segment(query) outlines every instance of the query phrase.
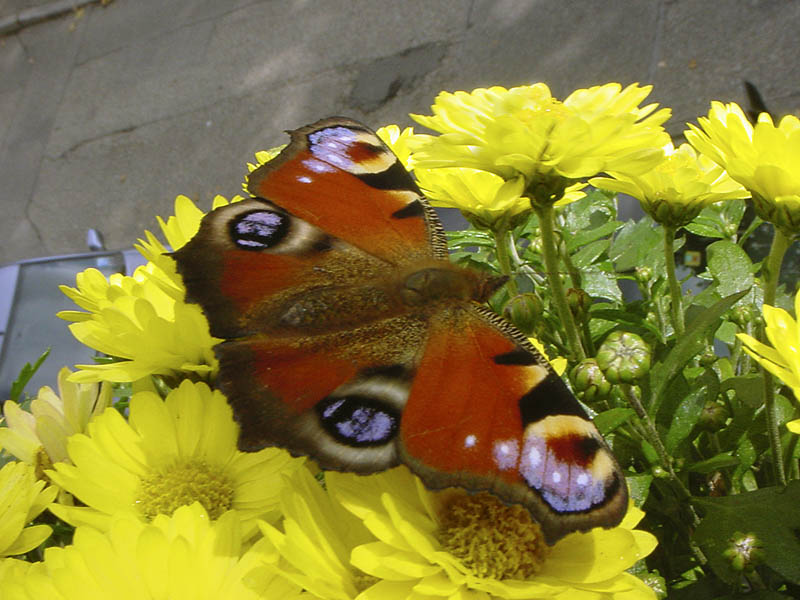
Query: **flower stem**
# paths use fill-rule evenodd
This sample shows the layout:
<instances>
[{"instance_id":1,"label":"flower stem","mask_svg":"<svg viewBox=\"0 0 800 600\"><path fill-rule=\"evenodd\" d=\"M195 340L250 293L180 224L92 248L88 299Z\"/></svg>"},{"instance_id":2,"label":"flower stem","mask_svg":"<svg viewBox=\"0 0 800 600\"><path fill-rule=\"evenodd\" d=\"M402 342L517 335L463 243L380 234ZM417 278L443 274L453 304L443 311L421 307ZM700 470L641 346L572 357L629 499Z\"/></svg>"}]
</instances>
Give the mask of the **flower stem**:
<instances>
[{"instance_id":1,"label":"flower stem","mask_svg":"<svg viewBox=\"0 0 800 600\"><path fill-rule=\"evenodd\" d=\"M551 299L565 331L572 356L573 361L577 362L586 359L584 348L581 344L578 330L568 304L565 291L560 278L560 264L556 244L554 228L554 209L552 204L541 205L533 204L538 216L542 241L542 251L551 292Z\"/></svg>"},{"instance_id":2,"label":"flower stem","mask_svg":"<svg viewBox=\"0 0 800 600\"><path fill-rule=\"evenodd\" d=\"M516 253L513 247L515 242L511 231L504 229L503 230L493 231L497 259L500 267L501 273L509 277L507 284L508 291L511 297L516 296L519 292L517 282L512 267L512 252Z\"/></svg>"},{"instance_id":3,"label":"flower stem","mask_svg":"<svg viewBox=\"0 0 800 600\"><path fill-rule=\"evenodd\" d=\"M675 272L674 247L676 228L671 226L664 226L664 250L667 275L671 298L671 307L673 326L676 336L682 336L685 330L682 303L682 291Z\"/></svg>"},{"instance_id":4,"label":"flower stem","mask_svg":"<svg viewBox=\"0 0 800 600\"><path fill-rule=\"evenodd\" d=\"M762 368L764 384L766 417L768 434L775 471L779 484L786 485L786 477L784 468L775 398L775 390L772 375ZM770 251L763 264L764 305L774 306L781 267L784 255L792 240L775 227L774 234ZM762 342L768 343L762 326L759 337Z\"/></svg>"}]
</instances>

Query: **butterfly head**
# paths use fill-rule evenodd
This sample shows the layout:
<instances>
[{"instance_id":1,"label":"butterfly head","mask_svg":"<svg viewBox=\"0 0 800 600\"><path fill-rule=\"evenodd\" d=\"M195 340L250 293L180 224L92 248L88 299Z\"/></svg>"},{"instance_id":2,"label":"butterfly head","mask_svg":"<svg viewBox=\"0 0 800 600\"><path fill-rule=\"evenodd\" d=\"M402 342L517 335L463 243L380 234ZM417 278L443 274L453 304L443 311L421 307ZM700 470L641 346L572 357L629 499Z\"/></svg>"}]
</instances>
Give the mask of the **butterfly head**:
<instances>
[{"instance_id":1,"label":"butterfly head","mask_svg":"<svg viewBox=\"0 0 800 600\"><path fill-rule=\"evenodd\" d=\"M484 302L508 280L507 276L497 276L476 270L460 268L449 263L437 261L436 265L418 268L401 278L400 283L399 295L406 306L420 306L443 300L451 300Z\"/></svg>"}]
</instances>

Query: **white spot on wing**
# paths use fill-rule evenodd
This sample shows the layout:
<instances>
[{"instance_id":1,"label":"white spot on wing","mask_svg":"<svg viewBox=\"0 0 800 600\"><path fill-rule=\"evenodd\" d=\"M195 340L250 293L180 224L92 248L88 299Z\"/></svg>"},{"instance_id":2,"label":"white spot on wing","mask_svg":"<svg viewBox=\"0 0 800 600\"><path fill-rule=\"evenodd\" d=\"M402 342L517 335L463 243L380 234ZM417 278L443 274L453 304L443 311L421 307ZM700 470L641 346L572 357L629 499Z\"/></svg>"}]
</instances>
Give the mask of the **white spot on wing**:
<instances>
[{"instance_id":1,"label":"white spot on wing","mask_svg":"<svg viewBox=\"0 0 800 600\"><path fill-rule=\"evenodd\" d=\"M467 436L466 437L464 441L464 447L466 448L470 448L474 447L477 441L476 436L472 434L471 434Z\"/></svg>"},{"instance_id":2,"label":"white spot on wing","mask_svg":"<svg viewBox=\"0 0 800 600\"><path fill-rule=\"evenodd\" d=\"M499 440L494 443L492 453L495 463L499 470L508 470L516 467L519 455L519 446L517 440Z\"/></svg>"}]
</instances>

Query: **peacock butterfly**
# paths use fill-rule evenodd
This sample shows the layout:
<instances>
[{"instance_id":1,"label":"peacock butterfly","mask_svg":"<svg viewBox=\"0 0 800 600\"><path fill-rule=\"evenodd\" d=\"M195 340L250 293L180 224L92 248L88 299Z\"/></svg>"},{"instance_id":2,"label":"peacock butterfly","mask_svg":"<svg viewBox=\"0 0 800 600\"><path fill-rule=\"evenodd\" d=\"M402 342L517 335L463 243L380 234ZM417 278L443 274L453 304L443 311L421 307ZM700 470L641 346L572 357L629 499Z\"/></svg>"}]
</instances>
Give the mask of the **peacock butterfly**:
<instances>
[{"instance_id":1,"label":"peacock butterfly","mask_svg":"<svg viewBox=\"0 0 800 600\"><path fill-rule=\"evenodd\" d=\"M279 155L250 174L247 189L255 197L220 207L206 215L195 238L172 255L185 283L188 301L201 304L213 335L226 340L215 347L220 363L218 386L229 399L240 427L239 447L248 452L275 445L316 459L321 467L367 474L405 463L431 489L459 486L472 491L488 490L505 501L524 505L540 524L549 545L571 532L618 525L627 508L625 478L606 444L568 388L522 334L483 304L505 279L451 264L440 222L407 171L373 131L350 119L329 118L291 132L291 142Z\"/></svg>"}]
</instances>

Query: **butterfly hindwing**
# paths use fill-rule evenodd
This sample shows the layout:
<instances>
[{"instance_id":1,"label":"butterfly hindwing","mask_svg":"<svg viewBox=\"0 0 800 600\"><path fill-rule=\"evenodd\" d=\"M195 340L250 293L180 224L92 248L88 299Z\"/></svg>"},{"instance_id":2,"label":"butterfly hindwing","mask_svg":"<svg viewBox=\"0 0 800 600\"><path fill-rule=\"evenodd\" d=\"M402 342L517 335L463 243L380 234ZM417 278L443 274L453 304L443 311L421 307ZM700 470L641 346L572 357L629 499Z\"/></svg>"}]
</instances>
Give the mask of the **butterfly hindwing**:
<instances>
[{"instance_id":1,"label":"butterfly hindwing","mask_svg":"<svg viewBox=\"0 0 800 600\"><path fill-rule=\"evenodd\" d=\"M571 531L618 524L627 507L627 490L622 472L601 436L565 384L521 334L484 307L469 309L460 308L443 312L432 319L426 348L419 362L402 421L400 457L431 487L439 488L456 485L475 491L488 490L509 502L524 504L540 523L549 544Z\"/></svg>"}]
</instances>

